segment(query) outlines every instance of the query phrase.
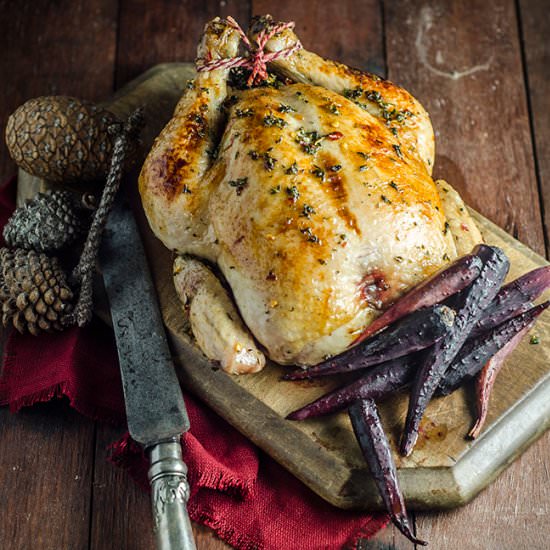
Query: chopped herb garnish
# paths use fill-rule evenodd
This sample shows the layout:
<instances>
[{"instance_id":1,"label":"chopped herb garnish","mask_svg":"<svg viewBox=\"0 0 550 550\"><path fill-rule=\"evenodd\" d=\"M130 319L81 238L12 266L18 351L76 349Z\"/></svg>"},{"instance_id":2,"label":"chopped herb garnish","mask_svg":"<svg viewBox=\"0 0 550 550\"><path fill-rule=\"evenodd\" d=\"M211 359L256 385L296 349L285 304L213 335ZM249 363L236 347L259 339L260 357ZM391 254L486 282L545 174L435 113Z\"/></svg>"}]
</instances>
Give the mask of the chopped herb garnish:
<instances>
[{"instance_id":1,"label":"chopped herb garnish","mask_svg":"<svg viewBox=\"0 0 550 550\"><path fill-rule=\"evenodd\" d=\"M296 109L295 109L289 105L284 104L280 104L278 111L282 113L296 112Z\"/></svg>"},{"instance_id":2,"label":"chopped herb garnish","mask_svg":"<svg viewBox=\"0 0 550 550\"><path fill-rule=\"evenodd\" d=\"M242 110L238 108L235 111L235 115L240 118L248 117L252 117L254 114L254 110L250 108L242 109Z\"/></svg>"},{"instance_id":3,"label":"chopped herb garnish","mask_svg":"<svg viewBox=\"0 0 550 550\"><path fill-rule=\"evenodd\" d=\"M530 338L530 344L533 345L538 345L540 342L540 340L538 336L534 335L533 334Z\"/></svg>"},{"instance_id":4,"label":"chopped herb garnish","mask_svg":"<svg viewBox=\"0 0 550 550\"><path fill-rule=\"evenodd\" d=\"M345 89L343 93L344 97L354 100L359 98L363 94L363 90L359 87L352 89Z\"/></svg>"},{"instance_id":5,"label":"chopped herb garnish","mask_svg":"<svg viewBox=\"0 0 550 550\"><path fill-rule=\"evenodd\" d=\"M330 167L330 170L333 172L337 172L341 170L342 168L342 166L340 165L334 165Z\"/></svg>"},{"instance_id":6,"label":"chopped herb garnish","mask_svg":"<svg viewBox=\"0 0 550 550\"><path fill-rule=\"evenodd\" d=\"M296 162L294 162L290 167L286 169L285 173L288 175L294 175L298 173L298 167Z\"/></svg>"},{"instance_id":7,"label":"chopped herb garnish","mask_svg":"<svg viewBox=\"0 0 550 550\"><path fill-rule=\"evenodd\" d=\"M400 145L393 144L392 146L395 152L400 159L403 159L404 157L401 150Z\"/></svg>"},{"instance_id":8,"label":"chopped herb garnish","mask_svg":"<svg viewBox=\"0 0 550 550\"><path fill-rule=\"evenodd\" d=\"M253 160L257 160L261 157L260 156L257 151L252 150L248 152L248 154L252 159Z\"/></svg>"},{"instance_id":9,"label":"chopped herb garnish","mask_svg":"<svg viewBox=\"0 0 550 550\"><path fill-rule=\"evenodd\" d=\"M248 185L248 179L247 177L243 177L238 179L229 181L229 185L236 188L236 194L240 196L245 187Z\"/></svg>"},{"instance_id":10,"label":"chopped herb garnish","mask_svg":"<svg viewBox=\"0 0 550 550\"><path fill-rule=\"evenodd\" d=\"M450 228L449 222L445 221L443 233L445 235L447 234Z\"/></svg>"},{"instance_id":11,"label":"chopped herb garnish","mask_svg":"<svg viewBox=\"0 0 550 550\"><path fill-rule=\"evenodd\" d=\"M319 238L315 235L313 234L311 228L308 227L300 229L300 232L306 236L306 240L309 242L315 243L319 243Z\"/></svg>"},{"instance_id":12,"label":"chopped herb garnish","mask_svg":"<svg viewBox=\"0 0 550 550\"><path fill-rule=\"evenodd\" d=\"M381 195L381 199L384 203L388 204L392 204L392 201L384 195Z\"/></svg>"},{"instance_id":13,"label":"chopped herb garnish","mask_svg":"<svg viewBox=\"0 0 550 550\"><path fill-rule=\"evenodd\" d=\"M391 181L388 185L397 191L399 191L399 189L397 185L394 181Z\"/></svg>"},{"instance_id":14,"label":"chopped herb garnish","mask_svg":"<svg viewBox=\"0 0 550 550\"><path fill-rule=\"evenodd\" d=\"M382 116L388 124L392 121L403 122L407 118L413 116L412 112L407 110L399 111L390 103L384 101L381 95L378 91L373 90L365 92L365 95L368 100L376 104L382 110ZM391 128L391 130L396 136L396 129Z\"/></svg>"},{"instance_id":15,"label":"chopped herb garnish","mask_svg":"<svg viewBox=\"0 0 550 550\"><path fill-rule=\"evenodd\" d=\"M291 198L293 202L296 202L300 195L298 188L295 186L287 186L285 191L287 195Z\"/></svg>"},{"instance_id":16,"label":"chopped herb garnish","mask_svg":"<svg viewBox=\"0 0 550 550\"><path fill-rule=\"evenodd\" d=\"M315 211L313 207L307 204L303 204L305 205L303 206L301 216L309 219L312 214L315 214Z\"/></svg>"},{"instance_id":17,"label":"chopped herb garnish","mask_svg":"<svg viewBox=\"0 0 550 550\"><path fill-rule=\"evenodd\" d=\"M403 261L403 257L401 256L395 256L394 259L395 262L400 263Z\"/></svg>"},{"instance_id":18,"label":"chopped herb garnish","mask_svg":"<svg viewBox=\"0 0 550 550\"><path fill-rule=\"evenodd\" d=\"M340 106L334 103L330 103L326 105L325 106L325 107L328 111L337 116L338 116L341 114L338 108Z\"/></svg>"},{"instance_id":19,"label":"chopped herb garnish","mask_svg":"<svg viewBox=\"0 0 550 550\"><path fill-rule=\"evenodd\" d=\"M326 265L326 260L322 259L321 259L316 260L320 263L318 264L325 265Z\"/></svg>"},{"instance_id":20,"label":"chopped herb garnish","mask_svg":"<svg viewBox=\"0 0 550 550\"><path fill-rule=\"evenodd\" d=\"M390 130L391 131L393 135L397 137L398 135L398 129L395 127L391 127Z\"/></svg>"},{"instance_id":21,"label":"chopped herb garnish","mask_svg":"<svg viewBox=\"0 0 550 550\"><path fill-rule=\"evenodd\" d=\"M368 169L368 165L363 165L359 166L359 171L362 172Z\"/></svg>"},{"instance_id":22,"label":"chopped herb garnish","mask_svg":"<svg viewBox=\"0 0 550 550\"><path fill-rule=\"evenodd\" d=\"M365 92L365 95L368 100L376 103L380 103L382 100L381 94L377 91L372 90L370 91Z\"/></svg>"},{"instance_id":23,"label":"chopped herb garnish","mask_svg":"<svg viewBox=\"0 0 550 550\"><path fill-rule=\"evenodd\" d=\"M450 261L450 258L448 254L446 253L444 253L442 259L445 261Z\"/></svg>"},{"instance_id":24,"label":"chopped herb garnish","mask_svg":"<svg viewBox=\"0 0 550 550\"><path fill-rule=\"evenodd\" d=\"M287 123L284 119L270 115L266 115L263 119L263 123L264 125L269 127L274 126L281 128L282 128L287 125Z\"/></svg>"},{"instance_id":25,"label":"chopped herb garnish","mask_svg":"<svg viewBox=\"0 0 550 550\"><path fill-rule=\"evenodd\" d=\"M274 167L277 160L270 155L269 152L265 152L262 156L264 162L264 166L266 170L271 171Z\"/></svg>"},{"instance_id":26,"label":"chopped herb garnish","mask_svg":"<svg viewBox=\"0 0 550 550\"><path fill-rule=\"evenodd\" d=\"M304 151L308 154L315 154L320 147L324 136L320 135L317 131L313 131L307 132L302 128L297 131L295 141L301 145Z\"/></svg>"},{"instance_id":27,"label":"chopped herb garnish","mask_svg":"<svg viewBox=\"0 0 550 550\"><path fill-rule=\"evenodd\" d=\"M182 188L182 193L185 194L190 194L192 193L188 186L185 183Z\"/></svg>"},{"instance_id":28,"label":"chopped herb garnish","mask_svg":"<svg viewBox=\"0 0 550 550\"><path fill-rule=\"evenodd\" d=\"M271 188L270 190L270 194L276 194L280 192L281 188L281 186L279 185L276 186Z\"/></svg>"},{"instance_id":29,"label":"chopped herb garnish","mask_svg":"<svg viewBox=\"0 0 550 550\"><path fill-rule=\"evenodd\" d=\"M311 171L312 174L316 177L324 181L325 173L325 171L321 168L318 166L314 165L314 167Z\"/></svg>"},{"instance_id":30,"label":"chopped herb garnish","mask_svg":"<svg viewBox=\"0 0 550 550\"><path fill-rule=\"evenodd\" d=\"M355 153L364 159L367 160L370 158L370 155L364 152L358 151Z\"/></svg>"}]
</instances>

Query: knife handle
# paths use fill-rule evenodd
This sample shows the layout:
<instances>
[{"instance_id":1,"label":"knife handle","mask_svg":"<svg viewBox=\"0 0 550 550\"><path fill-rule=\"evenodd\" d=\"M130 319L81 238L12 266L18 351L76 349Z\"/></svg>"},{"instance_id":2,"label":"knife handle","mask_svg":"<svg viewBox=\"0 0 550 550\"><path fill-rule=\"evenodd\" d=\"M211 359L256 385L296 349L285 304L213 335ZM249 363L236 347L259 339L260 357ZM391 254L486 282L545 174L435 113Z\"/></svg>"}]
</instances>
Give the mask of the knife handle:
<instances>
[{"instance_id":1,"label":"knife handle","mask_svg":"<svg viewBox=\"0 0 550 550\"><path fill-rule=\"evenodd\" d=\"M187 467L182 459L181 446L179 440L172 440L153 445L147 449L151 463L148 473L152 491L152 502L154 526L158 550L196 550L192 529L186 506L190 491L187 479Z\"/></svg>"}]
</instances>

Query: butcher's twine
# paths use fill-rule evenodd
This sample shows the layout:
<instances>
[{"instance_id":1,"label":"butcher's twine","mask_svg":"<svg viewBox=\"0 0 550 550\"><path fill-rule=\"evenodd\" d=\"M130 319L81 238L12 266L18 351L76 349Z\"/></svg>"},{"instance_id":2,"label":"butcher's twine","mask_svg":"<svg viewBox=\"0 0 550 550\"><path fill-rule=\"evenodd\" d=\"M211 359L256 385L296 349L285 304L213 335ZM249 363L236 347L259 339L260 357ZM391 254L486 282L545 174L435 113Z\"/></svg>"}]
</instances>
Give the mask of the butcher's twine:
<instances>
[{"instance_id":1,"label":"butcher's twine","mask_svg":"<svg viewBox=\"0 0 550 550\"><path fill-rule=\"evenodd\" d=\"M220 69L224 69L236 67L244 67L252 70L247 82L247 86L256 85L264 81L268 76L266 64L277 59L289 57L297 51L303 48L299 40L291 46L275 52L265 52L264 50L267 43L273 36L286 29L294 29L295 22L285 22L279 23L268 30L264 29L261 30L256 40L256 46L252 45L247 36L238 23L230 15L226 19L227 23L239 33L241 39L249 51L249 55L245 57L239 56L208 61L204 59L197 59L196 64L197 72L205 72Z\"/></svg>"}]
</instances>

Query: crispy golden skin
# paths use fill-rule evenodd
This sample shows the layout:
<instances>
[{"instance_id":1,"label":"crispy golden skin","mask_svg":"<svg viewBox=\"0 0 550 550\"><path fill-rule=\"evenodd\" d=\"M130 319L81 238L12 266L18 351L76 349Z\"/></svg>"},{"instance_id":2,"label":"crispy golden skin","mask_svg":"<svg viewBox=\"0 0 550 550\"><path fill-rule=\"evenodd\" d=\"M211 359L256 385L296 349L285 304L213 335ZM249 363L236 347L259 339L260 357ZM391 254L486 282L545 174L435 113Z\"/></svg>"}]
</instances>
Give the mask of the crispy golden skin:
<instances>
[{"instance_id":1,"label":"crispy golden skin","mask_svg":"<svg viewBox=\"0 0 550 550\"><path fill-rule=\"evenodd\" d=\"M196 255L216 263L227 281L243 319L273 360L283 363L313 364L346 348L363 328L390 302L456 257L457 251L440 197L430 173L433 162L433 132L426 113L414 98L397 86L303 51L278 63L279 69L300 82L276 88L260 88L236 92L227 90L225 70L201 73L182 99L172 119L157 140L142 169L140 187L145 210L155 234L171 249ZM219 108L226 94L231 96L216 161L208 154L216 145L216 131L223 117ZM307 62L316 70L307 71Z\"/></svg>"}]
</instances>

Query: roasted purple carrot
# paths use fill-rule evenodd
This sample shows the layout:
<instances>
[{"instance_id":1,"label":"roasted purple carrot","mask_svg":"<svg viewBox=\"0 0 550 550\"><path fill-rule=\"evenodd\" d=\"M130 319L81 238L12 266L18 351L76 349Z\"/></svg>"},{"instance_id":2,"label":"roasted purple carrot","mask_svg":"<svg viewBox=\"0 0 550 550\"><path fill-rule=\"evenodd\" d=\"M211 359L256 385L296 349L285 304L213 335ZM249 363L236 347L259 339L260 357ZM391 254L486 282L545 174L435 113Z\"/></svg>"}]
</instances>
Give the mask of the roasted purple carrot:
<instances>
[{"instance_id":1,"label":"roasted purple carrot","mask_svg":"<svg viewBox=\"0 0 550 550\"><path fill-rule=\"evenodd\" d=\"M464 380L474 377L494 355L495 363L491 369L500 368L502 361L515 348L521 337L516 340L518 333L522 335L534 325L535 319L550 305L546 302L503 323L480 337L468 339L444 375L437 390L438 395L447 395L459 387ZM358 379L328 393L309 404L289 414L287 418L291 420L301 420L337 412L344 409L351 403L359 399L368 398L380 400L404 388L410 383L421 356L417 353L392 360L373 367ZM490 389L490 381L484 384L486 394ZM514 346L510 348L510 342L515 342Z\"/></svg>"},{"instance_id":2,"label":"roasted purple carrot","mask_svg":"<svg viewBox=\"0 0 550 550\"><path fill-rule=\"evenodd\" d=\"M337 356L308 369L300 369L285 375L282 379L289 380L297 380L359 370L424 349L432 345L447 334L454 321L454 311L449 307L442 305L435 305L428 308L414 312L391 327L357 346L348 350Z\"/></svg>"},{"instance_id":3,"label":"roasted purple carrot","mask_svg":"<svg viewBox=\"0 0 550 550\"><path fill-rule=\"evenodd\" d=\"M485 364L476 379L476 400L477 418L472 428L468 434L470 438L474 439L478 437L486 420L490 396L498 373L502 367L506 358L514 350L534 324L534 319L530 324L525 327L519 332L507 343L491 358Z\"/></svg>"},{"instance_id":4,"label":"roasted purple carrot","mask_svg":"<svg viewBox=\"0 0 550 550\"><path fill-rule=\"evenodd\" d=\"M429 307L444 300L468 286L474 279L478 277L481 270L482 262L477 256L470 254L458 259L446 268L411 290L392 305L362 332L353 343L353 345L363 341L381 330L387 326L419 309Z\"/></svg>"},{"instance_id":5,"label":"roasted purple carrot","mask_svg":"<svg viewBox=\"0 0 550 550\"><path fill-rule=\"evenodd\" d=\"M377 399L382 398L406 386L409 382L416 364L415 356L404 356L376 366L368 370L365 375L354 381L326 394L308 405L289 414L286 419L295 420L303 420L309 418L333 413L342 410L359 399Z\"/></svg>"},{"instance_id":6,"label":"roasted purple carrot","mask_svg":"<svg viewBox=\"0 0 550 550\"><path fill-rule=\"evenodd\" d=\"M531 271L502 287L495 298L483 313L482 317L478 322L472 331L471 336L476 336L525 311L532 307L532 302L536 300L541 293L550 288L550 266L545 266Z\"/></svg>"},{"instance_id":7,"label":"roasted purple carrot","mask_svg":"<svg viewBox=\"0 0 550 550\"><path fill-rule=\"evenodd\" d=\"M538 316L550 306L550 300L534 307L523 313L499 325L493 329L475 338L468 340L447 370L444 377L439 386L438 393L442 395L447 395L459 387L464 380L474 377L483 367L488 360L498 352L513 338L527 327L531 326Z\"/></svg>"},{"instance_id":8,"label":"roasted purple carrot","mask_svg":"<svg viewBox=\"0 0 550 550\"><path fill-rule=\"evenodd\" d=\"M402 493L399 486L396 467L392 456L390 447L382 426L376 405L372 399L364 399L353 404L349 409L349 414L356 437L387 511L396 527L413 543L426 546L426 542L416 538L411 529Z\"/></svg>"},{"instance_id":9,"label":"roasted purple carrot","mask_svg":"<svg viewBox=\"0 0 550 550\"><path fill-rule=\"evenodd\" d=\"M401 441L401 452L406 456L410 455L418 436L418 427L427 405L438 386L447 368L453 360L463 345L472 329L481 317L483 312L497 294L509 268L509 262L502 250L498 248L479 244L473 252L482 260L483 264L480 275L465 289L455 297L457 312L454 325L449 332L449 336L442 339L426 352L413 382L403 437Z\"/></svg>"}]
</instances>

